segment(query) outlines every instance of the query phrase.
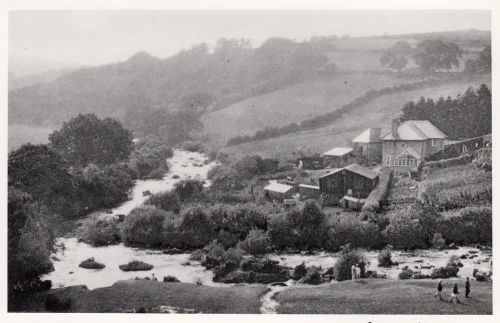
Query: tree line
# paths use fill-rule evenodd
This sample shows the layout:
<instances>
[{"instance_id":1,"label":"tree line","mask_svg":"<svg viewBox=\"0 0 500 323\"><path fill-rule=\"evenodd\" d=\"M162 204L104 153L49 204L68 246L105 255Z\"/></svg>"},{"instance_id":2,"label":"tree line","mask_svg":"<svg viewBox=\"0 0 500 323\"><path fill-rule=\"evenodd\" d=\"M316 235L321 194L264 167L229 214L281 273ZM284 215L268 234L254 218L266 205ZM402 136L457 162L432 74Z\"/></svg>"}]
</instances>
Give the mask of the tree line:
<instances>
[{"instance_id":1,"label":"tree line","mask_svg":"<svg viewBox=\"0 0 500 323\"><path fill-rule=\"evenodd\" d=\"M470 88L464 93L459 95L453 99L450 97L445 98L441 97L435 101L431 99L422 97L417 102L411 101L405 104L403 108L402 120L429 120L438 128L444 132L451 139L459 139L472 138L491 133L492 125L492 104L491 91L486 84L482 84L477 90Z\"/></svg>"}]
</instances>

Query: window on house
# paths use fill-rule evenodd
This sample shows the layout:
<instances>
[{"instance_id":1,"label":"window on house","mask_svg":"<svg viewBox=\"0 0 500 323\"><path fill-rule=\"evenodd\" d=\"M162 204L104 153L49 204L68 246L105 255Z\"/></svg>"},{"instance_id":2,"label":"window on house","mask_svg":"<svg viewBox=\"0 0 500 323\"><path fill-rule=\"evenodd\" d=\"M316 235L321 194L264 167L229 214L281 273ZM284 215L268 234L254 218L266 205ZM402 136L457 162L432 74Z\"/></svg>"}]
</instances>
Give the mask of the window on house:
<instances>
[{"instance_id":1,"label":"window on house","mask_svg":"<svg viewBox=\"0 0 500 323\"><path fill-rule=\"evenodd\" d=\"M431 145L434 147L435 147L439 144L437 144L437 140L436 139L432 139L431 141Z\"/></svg>"},{"instance_id":2,"label":"window on house","mask_svg":"<svg viewBox=\"0 0 500 323\"><path fill-rule=\"evenodd\" d=\"M390 166L390 156L387 156L386 159L386 165L389 166Z\"/></svg>"},{"instance_id":3,"label":"window on house","mask_svg":"<svg viewBox=\"0 0 500 323\"><path fill-rule=\"evenodd\" d=\"M469 150L468 149L467 145L463 145L462 148L462 152L465 153Z\"/></svg>"}]
</instances>

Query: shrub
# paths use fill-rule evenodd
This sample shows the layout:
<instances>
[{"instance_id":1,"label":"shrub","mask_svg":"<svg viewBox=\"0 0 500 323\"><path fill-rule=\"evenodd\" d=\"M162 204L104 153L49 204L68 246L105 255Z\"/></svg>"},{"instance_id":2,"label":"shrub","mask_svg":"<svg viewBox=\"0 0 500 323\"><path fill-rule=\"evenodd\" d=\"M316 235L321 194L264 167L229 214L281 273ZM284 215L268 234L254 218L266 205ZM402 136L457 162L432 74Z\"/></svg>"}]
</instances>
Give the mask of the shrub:
<instances>
[{"instance_id":1,"label":"shrub","mask_svg":"<svg viewBox=\"0 0 500 323\"><path fill-rule=\"evenodd\" d=\"M460 258L458 256L454 255L452 255L449 259L447 265L445 266L450 267L448 266L457 267L459 268L464 266L463 265L460 261Z\"/></svg>"},{"instance_id":2,"label":"shrub","mask_svg":"<svg viewBox=\"0 0 500 323\"><path fill-rule=\"evenodd\" d=\"M319 248L323 247L327 229L327 223L325 214L320 210L317 204L313 201L310 201L305 203L305 204L301 211L287 214L293 230L296 234L296 244L298 248L308 249L316 247Z\"/></svg>"},{"instance_id":3,"label":"shrub","mask_svg":"<svg viewBox=\"0 0 500 323\"><path fill-rule=\"evenodd\" d=\"M292 279L297 280L299 280L307 274L307 268L304 262L302 262L302 263L296 266L293 271L292 278Z\"/></svg>"},{"instance_id":4,"label":"shrub","mask_svg":"<svg viewBox=\"0 0 500 323\"><path fill-rule=\"evenodd\" d=\"M273 245L280 250L286 249L288 247L294 247L296 243L296 238L293 232L292 224L289 220L288 213L281 213L279 214L272 215L269 221L269 226L268 235Z\"/></svg>"},{"instance_id":5,"label":"shrub","mask_svg":"<svg viewBox=\"0 0 500 323\"><path fill-rule=\"evenodd\" d=\"M95 261L93 257L92 257L81 262L79 266L79 267L87 269L101 269L105 268L105 265L101 263Z\"/></svg>"},{"instance_id":6,"label":"shrub","mask_svg":"<svg viewBox=\"0 0 500 323\"><path fill-rule=\"evenodd\" d=\"M160 246L164 240L164 235L163 222L169 217L168 213L152 206L142 206L131 211L129 215L124 220L121 225L121 232L122 240L127 243L147 245L150 246Z\"/></svg>"},{"instance_id":7,"label":"shrub","mask_svg":"<svg viewBox=\"0 0 500 323\"><path fill-rule=\"evenodd\" d=\"M233 247L237 245L239 241L239 235L225 230L220 230L217 235L217 241L222 244L224 248L228 248Z\"/></svg>"},{"instance_id":8,"label":"shrub","mask_svg":"<svg viewBox=\"0 0 500 323\"><path fill-rule=\"evenodd\" d=\"M163 282L180 282L180 280L174 276L164 276L163 278Z\"/></svg>"},{"instance_id":9,"label":"shrub","mask_svg":"<svg viewBox=\"0 0 500 323\"><path fill-rule=\"evenodd\" d=\"M378 226L374 223L366 221L361 221L358 217L350 215L343 216L335 221L331 221L328 230L327 238L324 246L329 250L335 251L340 249L344 245L349 244L353 247L376 248L380 246L383 238L381 234Z\"/></svg>"},{"instance_id":10,"label":"shrub","mask_svg":"<svg viewBox=\"0 0 500 323\"><path fill-rule=\"evenodd\" d=\"M321 283L322 282L321 273L321 267L317 267L313 266L308 268L306 273L299 281L299 283L306 284L317 285Z\"/></svg>"},{"instance_id":11,"label":"shrub","mask_svg":"<svg viewBox=\"0 0 500 323\"><path fill-rule=\"evenodd\" d=\"M88 217L78 229L77 234L78 239L94 246L102 246L116 243L120 241L120 231L118 218L114 216L97 214L93 214Z\"/></svg>"},{"instance_id":12,"label":"shrub","mask_svg":"<svg viewBox=\"0 0 500 323\"><path fill-rule=\"evenodd\" d=\"M342 281L351 279L351 266L358 264L361 270L361 277L364 277L365 269L368 264L368 261L360 251L351 248L349 244L343 247L343 248L339 258L334 266L334 276L337 281Z\"/></svg>"},{"instance_id":13,"label":"shrub","mask_svg":"<svg viewBox=\"0 0 500 323\"><path fill-rule=\"evenodd\" d=\"M385 168L379 177L379 181L375 189L371 191L364 204L362 208L362 212L378 212L380 209L387 195L389 189L393 174L391 169Z\"/></svg>"},{"instance_id":14,"label":"shrub","mask_svg":"<svg viewBox=\"0 0 500 323\"><path fill-rule=\"evenodd\" d=\"M185 141L182 145L182 150L184 150L192 152L203 152L204 150L204 148L203 143L202 143L198 141Z\"/></svg>"},{"instance_id":15,"label":"shrub","mask_svg":"<svg viewBox=\"0 0 500 323\"><path fill-rule=\"evenodd\" d=\"M203 266L210 269L223 262L223 256L225 251L223 247L214 240L209 243L208 245L203 248L203 252L199 258L196 257L197 253L193 253L191 259L196 260L201 260Z\"/></svg>"},{"instance_id":16,"label":"shrub","mask_svg":"<svg viewBox=\"0 0 500 323\"><path fill-rule=\"evenodd\" d=\"M168 191L163 192L151 195L149 199L145 203L145 204L154 206L165 211L172 211L176 213L180 211L181 207L180 200L178 196L175 193Z\"/></svg>"},{"instance_id":17,"label":"shrub","mask_svg":"<svg viewBox=\"0 0 500 323\"><path fill-rule=\"evenodd\" d=\"M398 277L400 280L411 279L415 273L410 269L408 268L403 268L401 272L399 273Z\"/></svg>"},{"instance_id":18,"label":"shrub","mask_svg":"<svg viewBox=\"0 0 500 323\"><path fill-rule=\"evenodd\" d=\"M131 271L148 271L152 269L153 269L154 266L150 264L143 262L135 260L123 265L119 265L119 267L121 270L126 272Z\"/></svg>"},{"instance_id":19,"label":"shrub","mask_svg":"<svg viewBox=\"0 0 500 323\"><path fill-rule=\"evenodd\" d=\"M268 219L263 208L251 203L246 204L234 205L217 204L209 209L210 217L214 224L215 230L219 232L226 231L236 236L238 240L243 240L251 230L255 229L266 230L268 225Z\"/></svg>"},{"instance_id":20,"label":"shrub","mask_svg":"<svg viewBox=\"0 0 500 323\"><path fill-rule=\"evenodd\" d=\"M383 232L386 238L388 243L398 248L404 249L421 248L426 247L427 232L416 214L415 210L401 210L402 214L400 215L395 215L391 218L390 223Z\"/></svg>"},{"instance_id":21,"label":"shrub","mask_svg":"<svg viewBox=\"0 0 500 323\"><path fill-rule=\"evenodd\" d=\"M390 267L394 265L394 264L391 257L392 256L391 254L392 246L388 245L382 250L380 252L378 256L378 266L381 267Z\"/></svg>"},{"instance_id":22,"label":"shrub","mask_svg":"<svg viewBox=\"0 0 500 323\"><path fill-rule=\"evenodd\" d=\"M198 195L202 192L203 188L203 183L200 181L196 180L186 179L187 180L182 180L176 183L175 183L173 191L179 198L182 201L192 198Z\"/></svg>"},{"instance_id":23,"label":"shrub","mask_svg":"<svg viewBox=\"0 0 500 323\"><path fill-rule=\"evenodd\" d=\"M484 206L477 207L467 207L459 210L446 213L436 221L436 230L442 233L443 237L448 243L452 242L460 245L476 243L480 243L491 244L492 240L492 208Z\"/></svg>"},{"instance_id":24,"label":"shrub","mask_svg":"<svg viewBox=\"0 0 500 323\"><path fill-rule=\"evenodd\" d=\"M457 274L459 270L459 268L455 266L445 266L447 267L442 267L434 269L431 273L431 278L433 279L440 278L444 278L457 277Z\"/></svg>"},{"instance_id":25,"label":"shrub","mask_svg":"<svg viewBox=\"0 0 500 323\"><path fill-rule=\"evenodd\" d=\"M435 234L432 240L432 246L437 249L440 250L444 248L445 246L445 241L441 233L435 233Z\"/></svg>"},{"instance_id":26,"label":"shrub","mask_svg":"<svg viewBox=\"0 0 500 323\"><path fill-rule=\"evenodd\" d=\"M239 243L239 247L249 253L253 255L260 255L264 254L268 252L270 248L270 240L268 236L265 232L261 230L253 229L249 233L245 239Z\"/></svg>"},{"instance_id":27,"label":"shrub","mask_svg":"<svg viewBox=\"0 0 500 323\"><path fill-rule=\"evenodd\" d=\"M182 241L185 246L192 248L202 247L206 245L211 241L216 238L216 234L213 222L212 222L204 208L201 206L196 206L186 209L182 214L182 222L180 225L180 230L182 237Z\"/></svg>"}]
</instances>

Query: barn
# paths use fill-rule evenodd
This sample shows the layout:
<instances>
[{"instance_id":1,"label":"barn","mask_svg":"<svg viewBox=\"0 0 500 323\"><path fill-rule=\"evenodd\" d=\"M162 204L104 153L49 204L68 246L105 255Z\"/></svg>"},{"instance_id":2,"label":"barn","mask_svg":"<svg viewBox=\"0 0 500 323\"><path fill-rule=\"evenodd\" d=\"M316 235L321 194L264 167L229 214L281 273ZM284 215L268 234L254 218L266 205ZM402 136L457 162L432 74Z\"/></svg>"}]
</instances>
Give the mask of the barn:
<instances>
[{"instance_id":1,"label":"barn","mask_svg":"<svg viewBox=\"0 0 500 323\"><path fill-rule=\"evenodd\" d=\"M317 199L320 197L321 193L319 186L310 185L306 184L299 184L298 187L299 192L302 199Z\"/></svg>"},{"instance_id":2,"label":"barn","mask_svg":"<svg viewBox=\"0 0 500 323\"><path fill-rule=\"evenodd\" d=\"M268 198L272 200L283 201L283 200L292 198L294 191L294 187L289 185L276 182L271 182L270 184L265 187L264 186L265 196Z\"/></svg>"},{"instance_id":3,"label":"barn","mask_svg":"<svg viewBox=\"0 0 500 323\"><path fill-rule=\"evenodd\" d=\"M378 173L372 170L356 164L352 164L346 167L338 169L319 178L319 185L324 205L330 205L337 204L341 198L347 195L357 198L366 198L376 185L378 177Z\"/></svg>"}]
</instances>

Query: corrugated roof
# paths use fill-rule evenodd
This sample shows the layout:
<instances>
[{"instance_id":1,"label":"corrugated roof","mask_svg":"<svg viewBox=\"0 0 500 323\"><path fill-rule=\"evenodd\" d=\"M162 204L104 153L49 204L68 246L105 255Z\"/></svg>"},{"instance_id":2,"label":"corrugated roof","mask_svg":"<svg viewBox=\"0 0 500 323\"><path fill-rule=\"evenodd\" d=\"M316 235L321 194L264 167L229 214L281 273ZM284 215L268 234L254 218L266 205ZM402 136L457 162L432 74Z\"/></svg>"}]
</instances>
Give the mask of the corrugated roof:
<instances>
[{"instance_id":1,"label":"corrugated roof","mask_svg":"<svg viewBox=\"0 0 500 323\"><path fill-rule=\"evenodd\" d=\"M301 187L313 189L318 189L319 191L319 186L310 185L304 184L300 184L297 186Z\"/></svg>"},{"instance_id":2,"label":"corrugated roof","mask_svg":"<svg viewBox=\"0 0 500 323\"><path fill-rule=\"evenodd\" d=\"M417 140L438 139L442 139L446 138L446 135L432 124L429 120L408 120L400 124L397 130L399 136L398 140ZM382 138L382 140L394 140L391 131L387 135Z\"/></svg>"},{"instance_id":3,"label":"corrugated roof","mask_svg":"<svg viewBox=\"0 0 500 323\"><path fill-rule=\"evenodd\" d=\"M264 186L264 190L269 191L270 191L281 193L286 193L292 189L293 189L293 187L288 185L275 182L273 182L271 183L265 187Z\"/></svg>"},{"instance_id":4,"label":"corrugated roof","mask_svg":"<svg viewBox=\"0 0 500 323\"><path fill-rule=\"evenodd\" d=\"M378 175L379 174L375 172L370 169L354 163L344 168L345 169L353 172L365 177L372 179L376 178Z\"/></svg>"},{"instance_id":5,"label":"corrugated roof","mask_svg":"<svg viewBox=\"0 0 500 323\"><path fill-rule=\"evenodd\" d=\"M333 156L338 157L346 155L353 151L353 149L352 148L342 147L337 147L335 148L324 153L323 152L323 156Z\"/></svg>"},{"instance_id":6,"label":"corrugated roof","mask_svg":"<svg viewBox=\"0 0 500 323\"><path fill-rule=\"evenodd\" d=\"M379 174L368 168L359 165L355 163L343 168L337 169L327 174L320 177L321 178L323 178L331 175L343 170L348 170L352 172L356 173L367 178L372 179L376 178Z\"/></svg>"}]
</instances>

